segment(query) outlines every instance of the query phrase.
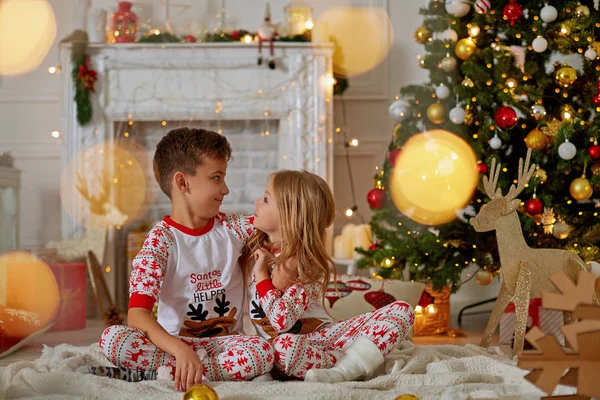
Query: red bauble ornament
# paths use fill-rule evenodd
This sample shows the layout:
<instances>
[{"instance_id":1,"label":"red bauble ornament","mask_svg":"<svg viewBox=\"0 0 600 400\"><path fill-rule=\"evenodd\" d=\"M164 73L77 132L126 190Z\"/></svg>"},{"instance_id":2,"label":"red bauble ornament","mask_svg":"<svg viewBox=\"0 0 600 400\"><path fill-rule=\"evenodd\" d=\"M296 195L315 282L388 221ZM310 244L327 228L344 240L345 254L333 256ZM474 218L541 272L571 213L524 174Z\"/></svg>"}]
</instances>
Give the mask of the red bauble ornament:
<instances>
[{"instance_id":1,"label":"red bauble ornament","mask_svg":"<svg viewBox=\"0 0 600 400\"><path fill-rule=\"evenodd\" d=\"M185 41L189 43L193 43L197 42L197 41L196 37L192 35L188 35L187 37L186 35Z\"/></svg>"},{"instance_id":2,"label":"red bauble ornament","mask_svg":"<svg viewBox=\"0 0 600 400\"><path fill-rule=\"evenodd\" d=\"M532 198L527 201L525 205L526 212L531 215L537 215L542 213L543 209L543 205L542 201L536 198Z\"/></svg>"},{"instance_id":3,"label":"red bauble ornament","mask_svg":"<svg viewBox=\"0 0 600 400\"><path fill-rule=\"evenodd\" d=\"M508 20L511 26L514 26L516 21L522 17L523 13L522 6L515 1L517 0L510 0L509 4L506 5L503 10L504 19Z\"/></svg>"},{"instance_id":4,"label":"red bauble ornament","mask_svg":"<svg viewBox=\"0 0 600 400\"><path fill-rule=\"evenodd\" d=\"M235 30L237 31L232 32L231 37L232 35L232 38L236 40L239 39L240 36L239 31Z\"/></svg>"},{"instance_id":5,"label":"red bauble ornament","mask_svg":"<svg viewBox=\"0 0 600 400\"><path fill-rule=\"evenodd\" d=\"M484 175L488 173L488 168L486 164L482 163L478 163L477 166L477 170L480 174L484 174Z\"/></svg>"},{"instance_id":6,"label":"red bauble ornament","mask_svg":"<svg viewBox=\"0 0 600 400\"><path fill-rule=\"evenodd\" d=\"M594 95L592 100L594 104L596 107L600 107L600 93L599 93L595 95Z\"/></svg>"},{"instance_id":7,"label":"red bauble ornament","mask_svg":"<svg viewBox=\"0 0 600 400\"><path fill-rule=\"evenodd\" d=\"M381 246L377 243L373 243L369 246L369 250L373 251L379 249L380 247Z\"/></svg>"},{"instance_id":8,"label":"red bauble ornament","mask_svg":"<svg viewBox=\"0 0 600 400\"><path fill-rule=\"evenodd\" d=\"M375 188L369 191L367 195L367 200L371 208L378 209L382 208L385 205L386 201L386 195L384 190Z\"/></svg>"},{"instance_id":9,"label":"red bauble ornament","mask_svg":"<svg viewBox=\"0 0 600 400\"><path fill-rule=\"evenodd\" d=\"M593 160L597 160L600 159L600 145L595 144L590 147L589 146L588 152L590 156Z\"/></svg>"},{"instance_id":10,"label":"red bauble ornament","mask_svg":"<svg viewBox=\"0 0 600 400\"><path fill-rule=\"evenodd\" d=\"M388 152L388 164L389 162L390 166L395 167L397 159L400 153L401 149L399 148L395 148Z\"/></svg>"},{"instance_id":11,"label":"red bauble ornament","mask_svg":"<svg viewBox=\"0 0 600 400\"><path fill-rule=\"evenodd\" d=\"M506 106L502 106L495 112L495 121L499 128L504 129L509 129L515 126L518 119L516 111L512 107Z\"/></svg>"}]
</instances>

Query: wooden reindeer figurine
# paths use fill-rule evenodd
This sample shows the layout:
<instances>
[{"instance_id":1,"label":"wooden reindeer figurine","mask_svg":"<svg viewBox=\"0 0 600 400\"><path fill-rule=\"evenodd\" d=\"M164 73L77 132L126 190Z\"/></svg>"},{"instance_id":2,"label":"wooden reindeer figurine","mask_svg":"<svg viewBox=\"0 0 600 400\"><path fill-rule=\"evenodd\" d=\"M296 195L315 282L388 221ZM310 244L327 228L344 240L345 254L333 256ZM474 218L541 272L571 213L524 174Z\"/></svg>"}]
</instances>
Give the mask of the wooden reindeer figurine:
<instances>
[{"instance_id":1,"label":"wooden reindeer figurine","mask_svg":"<svg viewBox=\"0 0 600 400\"><path fill-rule=\"evenodd\" d=\"M483 185L486 193L491 199L470 222L477 232L496 231L502 278L502 282L497 299L480 344L483 348L488 346L505 309L510 302L514 302L516 319L513 351L515 355L523 349L530 299L542 297L543 292L557 293L557 290L549 278L553 273L564 271L570 279L576 283L580 272L589 269L582 259L572 252L556 249L533 249L526 244L523 234L517 210L521 202L517 197L523 190L535 171L536 164L530 166L531 149L529 149L523 166L523 159L519 159L518 182L516 188L513 184L506 196L502 195L501 189L497 187L501 166L493 159L490 172L491 181L487 176L483 176ZM570 319L570 315L565 313L565 323Z\"/></svg>"}]
</instances>

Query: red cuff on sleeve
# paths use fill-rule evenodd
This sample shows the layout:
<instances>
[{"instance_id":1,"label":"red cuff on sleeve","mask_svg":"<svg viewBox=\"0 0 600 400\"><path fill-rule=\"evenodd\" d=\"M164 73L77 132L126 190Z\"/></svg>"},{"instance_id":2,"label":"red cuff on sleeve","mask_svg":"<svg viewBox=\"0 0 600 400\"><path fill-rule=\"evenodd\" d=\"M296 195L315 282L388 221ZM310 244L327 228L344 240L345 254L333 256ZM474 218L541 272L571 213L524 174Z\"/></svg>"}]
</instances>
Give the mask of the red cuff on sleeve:
<instances>
[{"instance_id":1,"label":"red cuff on sleeve","mask_svg":"<svg viewBox=\"0 0 600 400\"><path fill-rule=\"evenodd\" d=\"M128 307L129 309L138 307L147 309L152 312L155 303L157 301L154 297L139 293L133 293L130 297L129 305Z\"/></svg>"},{"instance_id":2,"label":"red cuff on sleeve","mask_svg":"<svg viewBox=\"0 0 600 400\"><path fill-rule=\"evenodd\" d=\"M271 290L276 289L274 285L273 284L271 279L265 279L260 282L256 284L256 289L258 293L259 297L263 297Z\"/></svg>"}]
</instances>

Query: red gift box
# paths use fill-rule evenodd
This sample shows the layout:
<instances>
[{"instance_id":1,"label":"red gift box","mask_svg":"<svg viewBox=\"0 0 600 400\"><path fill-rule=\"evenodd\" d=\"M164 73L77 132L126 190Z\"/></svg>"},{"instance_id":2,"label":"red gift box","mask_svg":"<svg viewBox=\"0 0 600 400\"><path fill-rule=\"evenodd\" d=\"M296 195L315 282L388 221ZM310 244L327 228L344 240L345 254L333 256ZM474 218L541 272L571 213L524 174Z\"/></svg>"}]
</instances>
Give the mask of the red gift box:
<instances>
[{"instance_id":1,"label":"red gift box","mask_svg":"<svg viewBox=\"0 0 600 400\"><path fill-rule=\"evenodd\" d=\"M86 325L86 286L87 268L85 263L51 263L49 266L55 277L58 285L60 296L60 304L55 321L55 325L49 331L58 331L84 329Z\"/></svg>"}]
</instances>

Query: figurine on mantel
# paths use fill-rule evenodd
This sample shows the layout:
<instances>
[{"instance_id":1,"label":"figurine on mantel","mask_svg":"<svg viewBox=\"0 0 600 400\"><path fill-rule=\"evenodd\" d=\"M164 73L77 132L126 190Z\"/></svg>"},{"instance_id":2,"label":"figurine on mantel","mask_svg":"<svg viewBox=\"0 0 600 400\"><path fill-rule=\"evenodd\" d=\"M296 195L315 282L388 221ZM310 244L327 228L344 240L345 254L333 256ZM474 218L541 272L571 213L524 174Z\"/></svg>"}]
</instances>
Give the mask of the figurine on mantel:
<instances>
[{"instance_id":1,"label":"figurine on mantel","mask_svg":"<svg viewBox=\"0 0 600 400\"><path fill-rule=\"evenodd\" d=\"M258 41L258 50L259 54L258 61L258 65L262 65L263 60L262 53L262 42L269 42L269 52L268 65L270 69L275 69L274 50L274 40L277 38L278 34L277 32L278 28L277 24L273 24L271 21L271 17L270 6L267 2L266 7L264 21L257 31Z\"/></svg>"}]
</instances>

